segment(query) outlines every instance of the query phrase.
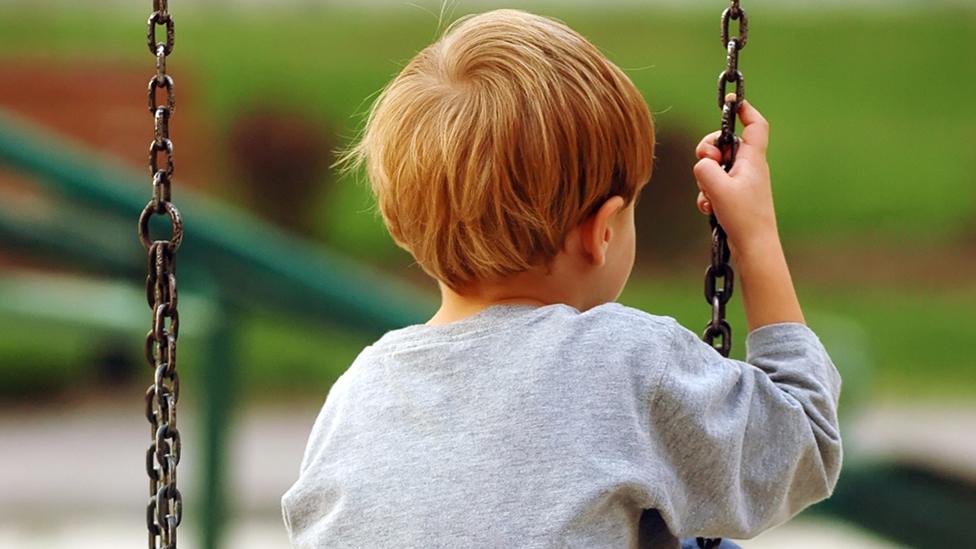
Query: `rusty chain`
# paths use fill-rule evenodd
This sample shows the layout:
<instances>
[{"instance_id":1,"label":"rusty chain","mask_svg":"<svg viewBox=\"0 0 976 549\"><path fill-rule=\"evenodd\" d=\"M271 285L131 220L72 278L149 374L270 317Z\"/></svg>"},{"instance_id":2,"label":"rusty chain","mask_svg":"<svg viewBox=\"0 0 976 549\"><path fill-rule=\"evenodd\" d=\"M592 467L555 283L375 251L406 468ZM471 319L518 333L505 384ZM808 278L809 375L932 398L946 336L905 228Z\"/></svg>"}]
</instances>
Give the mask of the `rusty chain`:
<instances>
[{"instance_id":1,"label":"rusty chain","mask_svg":"<svg viewBox=\"0 0 976 549\"><path fill-rule=\"evenodd\" d=\"M170 201L173 170L173 144L169 137L169 121L175 107L173 79L166 73L166 61L174 46L174 22L168 10L168 0L152 0L153 11L148 20L147 39L148 48L155 57L156 73L148 83L148 105L154 121L154 133L149 152L149 165L153 189L152 197L142 212L138 222L138 238L147 252L146 298L151 310L151 328L146 336L145 356L154 373L153 382L145 392L145 414L150 424L150 444L145 457L150 493L146 514L149 549L177 549L177 530L182 518L182 497L177 487L177 467L181 453L181 441L176 422L176 406L179 395L179 380L176 370L176 347L179 323L175 269L175 252L179 248L183 235L182 219L178 210ZM171 226L170 239L154 240L149 237L151 218L155 215L167 215ZM165 40L158 42L156 36L160 26L165 28ZM166 95L161 103L157 96L161 90Z\"/></svg>"},{"instance_id":2,"label":"rusty chain","mask_svg":"<svg viewBox=\"0 0 976 549\"><path fill-rule=\"evenodd\" d=\"M737 113L745 95L744 78L739 69L739 52L745 47L748 36L748 19L738 0L731 0L730 6L723 11L721 18L721 41L727 52L727 65L718 78L718 105L722 112L721 132L715 143L722 153L722 165L726 172L730 171L734 164L740 140L735 134ZM732 329L726 318L726 305L732 296L734 283L734 272L729 262L731 254L726 234L713 212L709 219L712 232L711 261L705 276L705 300L712 308L711 318L704 330L703 340L727 358L730 354L732 341ZM710 538L698 537L696 541L700 549L713 549L721 545L721 538ZM731 35L732 21L738 21L738 36ZM728 87L733 82L735 86L734 92L728 93Z\"/></svg>"},{"instance_id":3,"label":"rusty chain","mask_svg":"<svg viewBox=\"0 0 976 549\"><path fill-rule=\"evenodd\" d=\"M744 96L744 78L738 67L740 50L746 45L748 33L748 20L745 12L739 5L739 0L732 0L730 6L724 10L721 19L721 32L722 42L727 52L727 65L718 78L718 104L722 111L721 132L715 143L722 153L722 165L727 173L734 164L740 139L735 135L736 115ZM731 327L725 317L725 307L732 295L734 283L734 273L730 264L730 251L725 233L713 212L709 217L712 233L711 262L705 274L705 299L712 309L712 314L703 334L703 339L724 356L729 356L732 342ZM739 21L739 32L737 36L731 36L731 21ZM728 93L729 83L735 83L735 92Z\"/></svg>"}]
</instances>

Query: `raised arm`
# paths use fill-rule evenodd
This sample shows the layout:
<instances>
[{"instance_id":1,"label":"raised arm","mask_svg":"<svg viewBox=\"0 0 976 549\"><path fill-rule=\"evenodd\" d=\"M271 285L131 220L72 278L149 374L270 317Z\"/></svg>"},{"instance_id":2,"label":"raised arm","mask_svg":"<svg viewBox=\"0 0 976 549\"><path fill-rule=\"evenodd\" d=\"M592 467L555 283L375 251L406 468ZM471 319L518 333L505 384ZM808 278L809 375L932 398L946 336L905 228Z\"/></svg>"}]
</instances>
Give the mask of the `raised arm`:
<instances>
[{"instance_id":1,"label":"raised arm","mask_svg":"<svg viewBox=\"0 0 976 549\"><path fill-rule=\"evenodd\" d=\"M660 511L675 536L696 536L750 538L792 517L805 507L829 496L837 483L842 461L842 448L836 413L842 380L816 335L801 323L775 323L752 331L747 338L748 357L746 362L725 358L691 332L674 322L672 346L663 365L665 369L653 397L650 413L651 441L658 467L664 464L664 474L658 483Z\"/></svg>"},{"instance_id":2,"label":"raised arm","mask_svg":"<svg viewBox=\"0 0 976 549\"><path fill-rule=\"evenodd\" d=\"M735 165L727 174L720 164L721 154L714 144L718 132L706 136L698 146L694 172L700 191L697 204L703 215L714 212L728 235L733 260L739 273L749 330L746 362L728 359L675 322L672 335L673 347L667 356L651 407L652 438L658 456L668 467L659 499L665 503L660 511L675 535L748 538L782 522L832 493L841 469L842 447L836 415L842 379L816 335L806 326L779 239L766 152L769 141L769 123L751 104L743 102L738 113L744 127Z\"/></svg>"}]
</instances>

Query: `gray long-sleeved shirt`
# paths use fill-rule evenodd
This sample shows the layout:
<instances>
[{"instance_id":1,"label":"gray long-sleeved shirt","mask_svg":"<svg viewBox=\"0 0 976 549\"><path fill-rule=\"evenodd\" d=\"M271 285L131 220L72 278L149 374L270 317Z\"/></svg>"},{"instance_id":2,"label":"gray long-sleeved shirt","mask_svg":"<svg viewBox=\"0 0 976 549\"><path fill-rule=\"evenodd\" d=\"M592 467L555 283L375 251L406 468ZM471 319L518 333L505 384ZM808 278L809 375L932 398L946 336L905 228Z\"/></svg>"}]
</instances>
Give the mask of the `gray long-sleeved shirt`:
<instances>
[{"instance_id":1,"label":"gray long-sleeved shirt","mask_svg":"<svg viewBox=\"0 0 976 549\"><path fill-rule=\"evenodd\" d=\"M440 326L414 325L389 332L362 352L331 389L310 433L297 480L282 497L283 518L292 545L304 548L584 548L589 549L678 547L676 538L698 535L746 539L782 522L832 493L841 468L842 450L836 412L842 380L816 335L802 323L782 323L757 328L747 336L747 362L726 359L670 317L652 315L615 302L581 312L567 305L495 305L460 321Z\"/></svg>"}]
</instances>

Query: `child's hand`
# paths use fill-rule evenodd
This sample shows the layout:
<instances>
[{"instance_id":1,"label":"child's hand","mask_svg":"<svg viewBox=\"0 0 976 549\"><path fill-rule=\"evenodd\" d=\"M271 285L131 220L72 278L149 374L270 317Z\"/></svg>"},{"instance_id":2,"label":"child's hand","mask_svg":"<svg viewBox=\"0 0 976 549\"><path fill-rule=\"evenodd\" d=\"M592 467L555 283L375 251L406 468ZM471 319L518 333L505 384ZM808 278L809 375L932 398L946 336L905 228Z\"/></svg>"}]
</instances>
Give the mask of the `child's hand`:
<instances>
[{"instance_id":1,"label":"child's hand","mask_svg":"<svg viewBox=\"0 0 976 549\"><path fill-rule=\"evenodd\" d=\"M740 144L732 170L728 174L720 164L721 152L714 144L720 132L709 133L696 148L696 155L699 159L693 170L700 192L698 199L699 210L706 215L714 212L729 238L729 244L733 251L743 250L753 245L778 239L771 187L769 168L766 159L769 131L768 122L751 104L744 100L741 105L738 114L744 125Z\"/></svg>"}]
</instances>

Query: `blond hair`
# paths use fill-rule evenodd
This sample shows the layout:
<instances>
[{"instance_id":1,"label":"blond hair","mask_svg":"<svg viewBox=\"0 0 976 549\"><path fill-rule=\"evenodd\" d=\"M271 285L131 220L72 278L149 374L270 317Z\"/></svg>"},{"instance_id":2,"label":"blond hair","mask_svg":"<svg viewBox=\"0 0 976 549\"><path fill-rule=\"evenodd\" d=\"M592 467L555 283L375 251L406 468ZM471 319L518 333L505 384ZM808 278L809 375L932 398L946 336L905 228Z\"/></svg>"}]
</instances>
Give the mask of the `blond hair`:
<instances>
[{"instance_id":1,"label":"blond hair","mask_svg":"<svg viewBox=\"0 0 976 549\"><path fill-rule=\"evenodd\" d=\"M550 261L562 249L567 233L610 197L618 194L630 202L651 176L654 152L654 127L648 108L632 81L582 36L559 21L518 10L502 9L460 18L447 28L442 38L419 52L381 92L370 111L362 136L336 162L347 171L364 164L381 213L394 242L411 253L427 273L457 290L469 282L502 278Z\"/></svg>"}]
</instances>

